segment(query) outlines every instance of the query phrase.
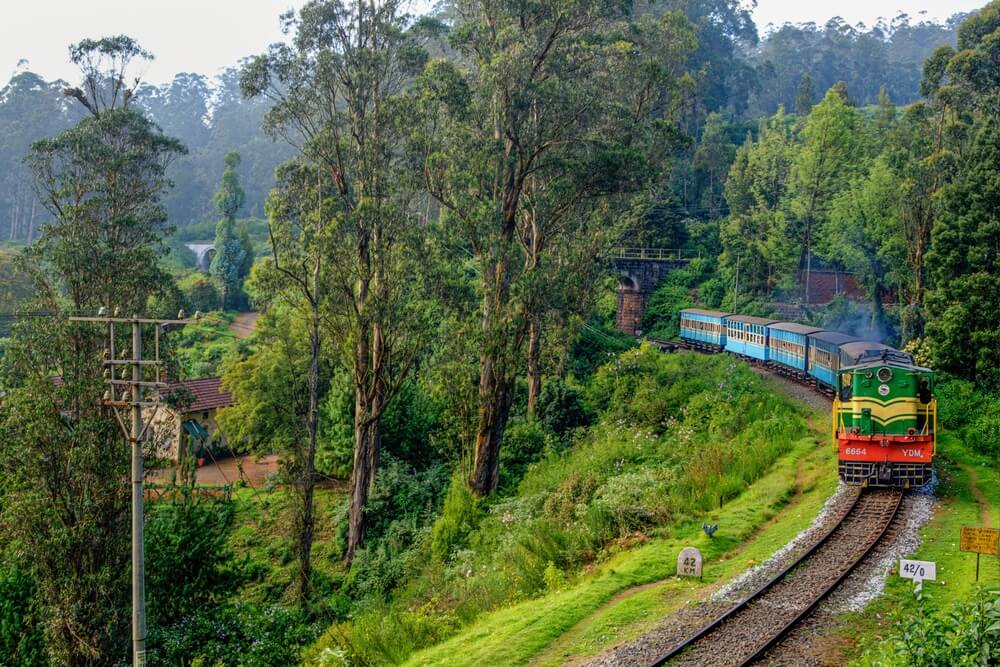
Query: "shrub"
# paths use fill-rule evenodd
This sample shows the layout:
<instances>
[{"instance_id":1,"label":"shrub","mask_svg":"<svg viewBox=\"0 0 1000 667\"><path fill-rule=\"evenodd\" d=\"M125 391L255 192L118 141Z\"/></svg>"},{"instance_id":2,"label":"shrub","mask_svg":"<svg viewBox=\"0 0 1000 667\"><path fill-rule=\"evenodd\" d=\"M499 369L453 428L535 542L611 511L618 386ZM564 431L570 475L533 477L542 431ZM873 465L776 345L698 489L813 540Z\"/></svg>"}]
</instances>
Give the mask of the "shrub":
<instances>
[{"instance_id":1,"label":"shrub","mask_svg":"<svg viewBox=\"0 0 1000 667\"><path fill-rule=\"evenodd\" d=\"M649 337L664 339L671 339L679 336L679 314L681 309L693 306L693 301L688 288L666 282L652 293L647 304L642 323L643 330Z\"/></svg>"},{"instance_id":2,"label":"shrub","mask_svg":"<svg viewBox=\"0 0 1000 667\"><path fill-rule=\"evenodd\" d=\"M220 305L220 296L216 287L207 275L200 273L192 273L178 281L178 285L191 307L204 312L218 309Z\"/></svg>"},{"instance_id":3,"label":"shrub","mask_svg":"<svg viewBox=\"0 0 1000 667\"><path fill-rule=\"evenodd\" d=\"M32 578L12 565L4 565L0 571L0 665L18 665L22 667L41 667L48 664L41 621L43 616L36 594L36 584Z\"/></svg>"},{"instance_id":4,"label":"shrub","mask_svg":"<svg viewBox=\"0 0 1000 667\"><path fill-rule=\"evenodd\" d=\"M146 522L146 578L149 595L148 611L150 624L167 626L209 604L226 591L239 587L239 577L226 566L233 558L226 545L226 541L232 521L232 508L229 502L197 501L189 498L178 502L159 502L151 505Z\"/></svg>"},{"instance_id":5,"label":"shrub","mask_svg":"<svg viewBox=\"0 0 1000 667\"><path fill-rule=\"evenodd\" d=\"M298 664L301 652L315 640L319 633L318 625L309 623L300 611L277 606L262 607L238 602L233 604L206 607L166 629L152 629L150 634L151 654L149 664L155 666L190 665L194 667L264 667Z\"/></svg>"},{"instance_id":6,"label":"shrub","mask_svg":"<svg viewBox=\"0 0 1000 667\"><path fill-rule=\"evenodd\" d=\"M618 533L614 536L623 536L635 531L645 529L669 518L669 495L671 479L669 473L655 473L648 470L613 476L595 492L594 504L597 509L595 516L599 516L610 524L601 533Z\"/></svg>"},{"instance_id":7,"label":"shrub","mask_svg":"<svg viewBox=\"0 0 1000 667\"><path fill-rule=\"evenodd\" d=\"M481 510L478 499L471 493L463 476L457 472L452 478L441 514L433 525L431 537L431 550L434 556L440 560L446 560L453 551L465 545L469 535L477 526L481 517Z\"/></svg>"},{"instance_id":8,"label":"shrub","mask_svg":"<svg viewBox=\"0 0 1000 667\"><path fill-rule=\"evenodd\" d=\"M555 434L562 435L573 429L585 426L589 421L589 417L586 413L578 391L561 378L557 377L545 379L538 400L537 411L538 417L545 426Z\"/></svg>"},{"instance_id":9,"label":"shrub","mask_svg":"<svg viewBox=\"0 0 1000 667\"><path fill-rule=\"evenodd\" d=\"M864 667L887 665L979 665L996 664L1000 651L1000 591L979 591L971 600L959 603L946 612L935 614L907 614L897 618L899 625L889 638L880 637L878 643L869 647L855 663Z\"/></svg>"},{"instance_id":10,"label":"shrub","mask_svg":"<svg viewBox=\"0 0 1000 667\"><path fill-rule=\"evenodd\" d=\"M545 431L538 420L529 418L513 418L505 431L503 442L500 452L500 484L502 488L511 488L523 475L528 466L541 458L547 440Z\"/></svg>"}]
</instances>

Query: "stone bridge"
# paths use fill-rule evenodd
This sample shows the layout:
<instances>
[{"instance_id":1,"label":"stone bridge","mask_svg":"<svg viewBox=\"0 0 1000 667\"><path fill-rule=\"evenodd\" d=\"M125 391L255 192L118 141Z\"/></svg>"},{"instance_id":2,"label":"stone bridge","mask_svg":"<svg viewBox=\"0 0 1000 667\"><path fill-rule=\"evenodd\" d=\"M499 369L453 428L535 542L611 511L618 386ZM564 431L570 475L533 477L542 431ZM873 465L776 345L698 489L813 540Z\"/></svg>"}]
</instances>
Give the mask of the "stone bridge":
<instances>
[{"instance_id":1,"label":"stone bridge","mask_svg":"<svg viewBox=\"0 0 1000 667\"><path fill-rule=\"evenodd\" d=\"M669 272L684 266L694 257L674 249L644 248L618 248L610 255L609 260L611 271L620 278L617 296L616 327L625 334L636 335L641 329L641 323L646 305L651 294Z\"/></svg>"},{"instance_id":2,"label":"stone bridge","mask_svg":"<svg viewBox=\"0 0 1000 667\"><path fill-rule=\"evenodd\" d=\"M196 258L196 266L199 270L208 272L212 258L211 255L215 250L214 242L191 242L183 244L195 254Z\"/></svg>"}]
</instances>

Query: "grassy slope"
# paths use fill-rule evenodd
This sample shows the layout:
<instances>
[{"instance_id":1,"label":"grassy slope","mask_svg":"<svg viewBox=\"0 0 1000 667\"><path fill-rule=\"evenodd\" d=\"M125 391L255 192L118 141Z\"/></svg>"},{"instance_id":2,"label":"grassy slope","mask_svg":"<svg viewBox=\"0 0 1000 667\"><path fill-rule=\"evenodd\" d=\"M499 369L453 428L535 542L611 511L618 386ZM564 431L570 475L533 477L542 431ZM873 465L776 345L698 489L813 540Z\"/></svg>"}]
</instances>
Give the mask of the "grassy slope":
<instances>
[{"instance_id":1,"label":"grassy slope","mask_svg":"<svg viewBox=\"0 0 1000 667\"><path fill-rule=\"evenodd\" d=\"M229 546L249 578L240 593L240 599L262 603L273 603L281 601L290 593L296 570L293 534L296 496L284 489L268 490L244 488L234 493L235 509L234 528L228 540ZM346 497L342 490L321 488L316 491L316 528L312 562L319 587L335 572L340 570L341 562L336 550L336 527L339 511Z\"/></svg>"},{"instance_id":2,"label":"grassy slope","mask_svg":"<svg viewBox=\"0 0 1000 667\"><path fill-rule=\"evenodd\" d=\"M636 637L666 613L707 592L709 588L767 557L810 523L837 484L831 450L825 446L828 417L817 415L819 425L811 436L800 441L759 482L709 516L692 517L691 522L675 527L671 536L654 539L640 548L618 554L579 583L561 591L487 614L454 638L413 655L408 664L472 665L477 664L559 664L573 657L595 655L628 638ZM700 548L706 560L704 582L674 579L677 552L690 544ZM711 541L699 529L704 519L721 525Z\"/></svg>"}]
</instances>

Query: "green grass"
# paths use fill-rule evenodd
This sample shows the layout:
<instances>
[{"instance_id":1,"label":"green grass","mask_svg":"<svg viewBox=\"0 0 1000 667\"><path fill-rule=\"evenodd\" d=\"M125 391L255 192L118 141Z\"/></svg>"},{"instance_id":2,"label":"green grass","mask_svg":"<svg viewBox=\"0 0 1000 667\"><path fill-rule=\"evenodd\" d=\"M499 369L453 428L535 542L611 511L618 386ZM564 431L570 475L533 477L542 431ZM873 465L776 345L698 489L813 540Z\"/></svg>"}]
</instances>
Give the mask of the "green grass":
<instances>
[{"instance_id":1,"label":"green grass","mask_svg":"<svg viewBox=\"0 0 1000 667\"><path fill-rule=\"evenodd\" d=\"M234 493L234 527L227 542L235 555L235 560L248 579L239 595L240 599L256 603L288 603L297 569L294 553L294 521L296 496L284 488L272 490L241 488ZM338 514L346 495L340 490L320 487L315 494L316 525L312 555L315 583L320 587L342 568L336 536Z\"/></svg>"},{"instance_id":2,"label":"green grass","mask_svg":"<svg viewBox=\"0 0 1000 667\"><path fill-rule=\"evenodd\" d=\"M541 664L558 664L572 657L593 655L625 639L637 636L656 620L704 590L765 559L810 523L837 483L831 452L811 438L801 439L761 480L717 511L696 517L676 527L670 537L658 538L641 547L614 556L584 580L568 589L490 613L450 640L413 655L406 664L472 665L477 664L523 664L536 659ZM677 553L685 546L698 546L706 561L703 581L674 579ZM719 522L720 529L711 540L700 529L701 521ZM632 595L621 595L631 588L654 582L663 583ZM760 529L780 514L781 519L757 534ZM797 486L805 479L806 483L797 498ZM739 546L748 540L753 540L744 549ZM794 508L786 509L794 498ZM803 466L800 477L798 462Z\"/></svg>"},{"instance_id":3,"label":"green grass","mask_svg":"<svg viewBox=\"0 0 1000 667\"><path fill-rule=\"evenodd\" d=\"M988 503L992 527L1000 526L1000 477L995 462L971 451L953 434L943 433L939 441L939 450L936 464L941 481L936 490L938 501L934 515L921 531L921 544L910 558L933 561L937 564L937 582L925 582L922 599L918 600L913 594L911 582L890 574L884 595L861 613L847 615L843 618L840 633L844 636L849 656L856 658L867 647L879 642L887 635L901 630L909 617L946 612L957 603L967 601L977 588L975 579L976 555L958 551L961 526L978 526L982 524L980 505L972 489L971 470L976 477L976 485ZM1000 559L990 556L981 556L979 585L988 588L1000 588Z\"/></svg>"}]
</instances>

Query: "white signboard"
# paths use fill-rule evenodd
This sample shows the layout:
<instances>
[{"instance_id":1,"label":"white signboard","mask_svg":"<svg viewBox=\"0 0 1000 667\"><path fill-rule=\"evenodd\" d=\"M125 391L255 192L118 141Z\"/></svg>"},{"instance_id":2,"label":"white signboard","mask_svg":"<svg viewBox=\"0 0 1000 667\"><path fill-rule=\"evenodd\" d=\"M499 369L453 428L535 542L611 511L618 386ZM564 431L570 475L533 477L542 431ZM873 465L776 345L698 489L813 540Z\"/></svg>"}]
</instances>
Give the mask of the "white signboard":
<instances>
[{"instance_id":1,"label":"white signboard","mask_svg":"<svg viewBox=\"0 0 1000 667\"><path fill-rule=\"evenodd\" d=\"M699 550L693 547L687 547L682 550L678 556L677 563L677 576L702 577L702 556Z\"/></svg>"},{"instance_id":2,"label":"white signboard","mask_svg":"<svg viewBox=\"0 0 1000 667\"><path fill-rule=\"evenodd\" d=\"M927 561L901 559L899 567L899 575L904 578L923 581L934 581L936 578L936 563Z\"/></svg>"}]
</instances>

